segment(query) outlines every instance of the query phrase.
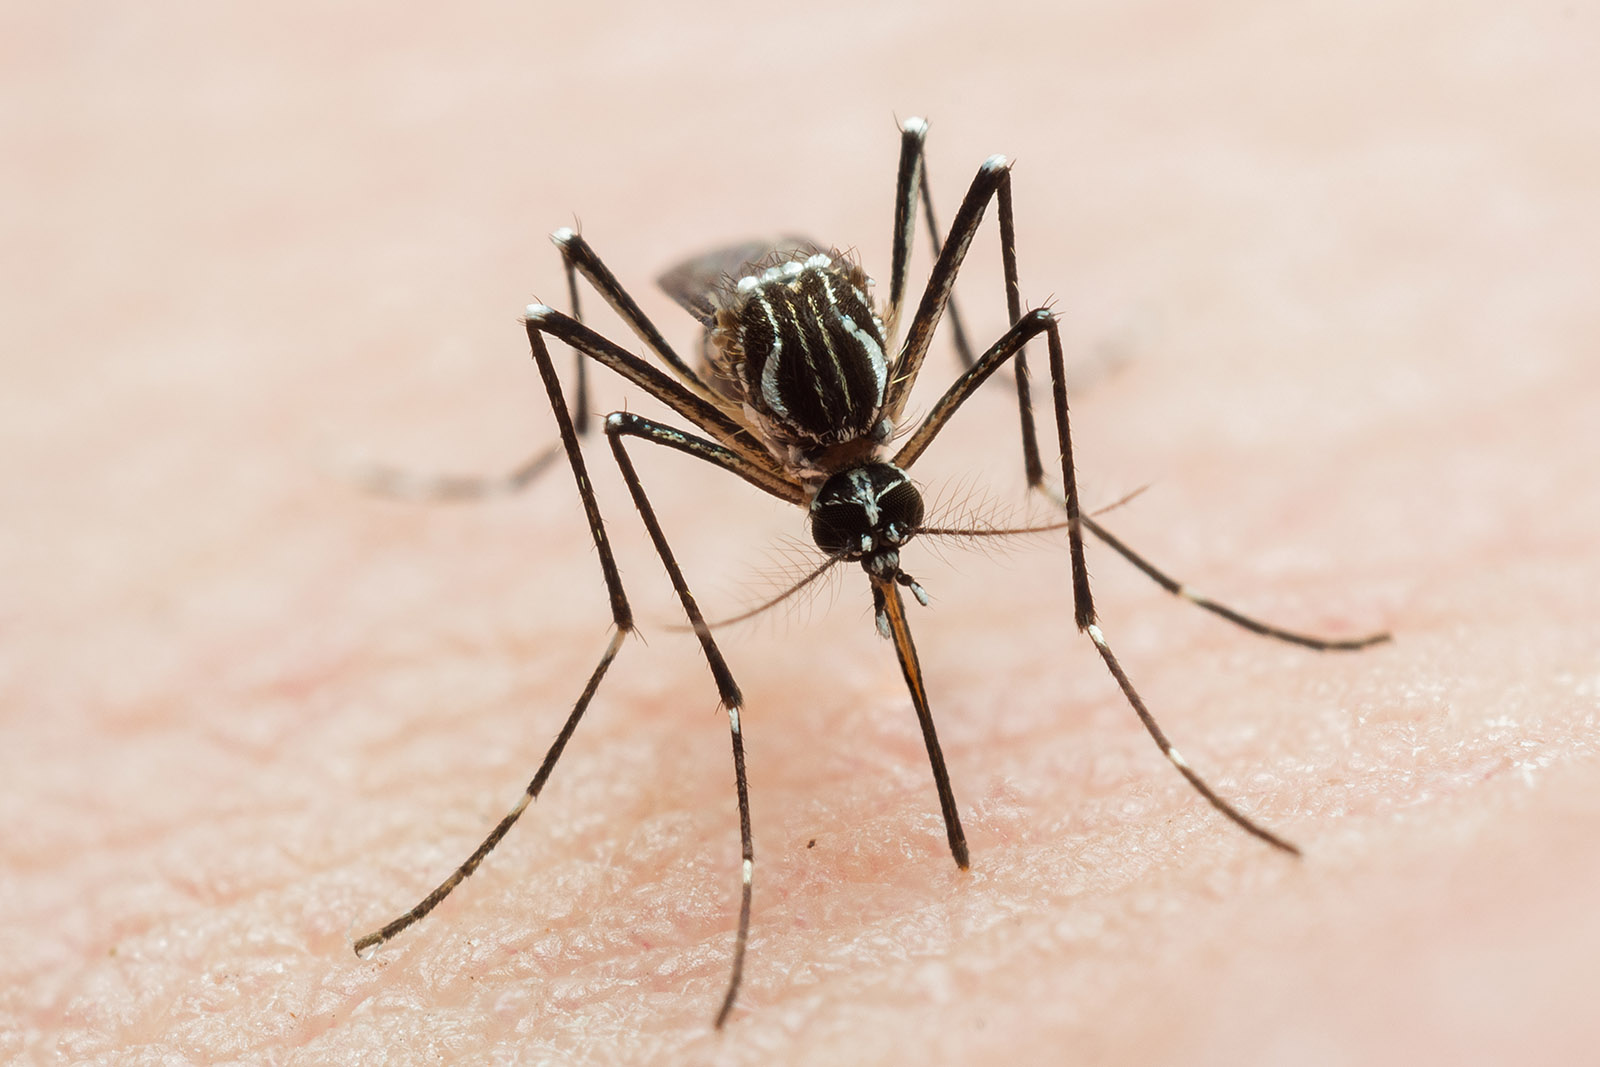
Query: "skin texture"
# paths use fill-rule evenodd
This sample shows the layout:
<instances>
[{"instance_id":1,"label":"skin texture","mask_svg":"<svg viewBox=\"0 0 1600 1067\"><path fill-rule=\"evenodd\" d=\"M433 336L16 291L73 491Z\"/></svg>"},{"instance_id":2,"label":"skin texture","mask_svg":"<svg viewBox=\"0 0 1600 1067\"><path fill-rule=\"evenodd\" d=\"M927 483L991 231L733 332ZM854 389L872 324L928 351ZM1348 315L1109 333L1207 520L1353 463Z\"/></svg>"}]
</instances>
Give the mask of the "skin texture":
<instances>
[{"instance_id":1,"label":"skin texture","mask_svg":"<svg viewBox=\"0 0 1600 1067\"><path fill-rule=\"evenodd\" d=\"M1592 1049L1600 689L1597 292L1596 15L1583 7L1483 5L1141 5L1062 13L922 5L918 15L827 5L690 14L660 4L616 29L599 10L551 14L518 4L465 16L320 5L241 17L159 2L96 18L66 5L16 4L4 16L5 391L0 397L0 816L0 1060L47 1063L788 1062L1565 1063ZM1138 548L1212 595L1289 626L1346 636L1388 627L1395 645L1327 656L1265 642L1175 602L1091 543L1104 629L1168 732L1221 792L1308 851L1300 863L1272 853L1207 810L1156 752L1069 618L1064 547L1044 538L991 555L909 546L905 563L936 599L911 615L974 859L964 875L949 860L914 715L857 573L828 600L720 635L744 692L757 857L754 931L743 997L724 1033L710 1030L730 958L739 871L731 767L714 691L602 446L588 454L648 644L630 641L547 790L488 864L427 921L365 962L348 945L430 889L517 797L607 639L607 606L569 475L560 468L517 499L434 508L363 497L340 474L359 456L434 471L495 471L555 437L515 315L533 297L564 305L557 259L542 235L573 220L684 350L693 332L648 280L689 252L758 234L795 231L856 248L879 279L888 257L896 114L931 117L931 178L945 216L985 155L1013 154L1024 300L1055 300L1083 390L1073 416L1086 507L1155 487L1104 521ZM710 616L750 606L771 546L805 534L801 515L685 458L634 450L664 523ZM989 387L915 469L932 496L1027 515L1007 390ZM995 337L1005 324L992 223L980 236L960 291L976 336ZM613 381L597 381L592 408L656 411ZM948 342L935 342L928 382L953 374Z\"/></svg>"}]
</instances>

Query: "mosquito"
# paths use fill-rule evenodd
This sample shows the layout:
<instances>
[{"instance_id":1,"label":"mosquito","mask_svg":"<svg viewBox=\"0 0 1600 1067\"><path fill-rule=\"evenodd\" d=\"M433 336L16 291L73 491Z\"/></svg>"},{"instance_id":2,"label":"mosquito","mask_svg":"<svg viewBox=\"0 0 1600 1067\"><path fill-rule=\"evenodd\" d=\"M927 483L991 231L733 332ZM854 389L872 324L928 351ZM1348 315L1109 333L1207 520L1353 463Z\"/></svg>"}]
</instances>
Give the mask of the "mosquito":
<instances>
[{"instance_id":1,"label":"mosquito","mask_svg":"<svg viewBox=\"0 0 1600 1067\"><path fill-rule=\"evenodd\" d=\"M805 509L811 536L825 560L801 585L835 566L857 563L866 576L877 631L892 642L925 742L951 854L960 869L969 867L968 847L932 715L906 609L905 594L926 606L928 594L903 565L902 553L918 536L1066 532L1075 618L1161 753L1212 807L1248 833L1283 853L1299 856L1298 847L1251 819L1214 791L1166 737L1123 669L1098 621L1084 558L1084 533L1092 535L1167 591L1252 632L1316 650L1358 650L1390 639L1386 632L1350 639L1327 639L1288 631L1241 614L1167 575L1081 510L1074 472L1063 350L1055 314L1045 307L1023 311L1019 288L1009 161L996 154L980 165L944 239L934 215L925 162L926 121L911 118L901 125L888 293L881 309L872 303L868 276L851 258L802 238L740 244L689 260L662 275L658 283L703 327L697 366L683 360L581 235L564 227L551 235L563 261L572 315L538 303L526 309L526 334L558 428L559 440L502 479L446 478L421 486L422 496L462 500L524 488L564 454L574 477L609 597L614 632L556 737L520 799L461 865L409 911L353 943L363 957L426 916L481 864L540 793L635 624L579 442L589 431L585 369L591 359L657 399L693 427L693 432L621 410L605 416L602 429L614 460L711 672L730 730L742 858L739 910L728 983L713 1025L726 1024L741 988L750 925L755 864L738 685L670 547L629 453L630 441L663 446L723 469L767 494ZM1055 525L1014 530L949 530L926 525L923 495L908 473L969 397L1008 363L1015 381L1026 482L1064 513ZM953 284L990 203L996 206L1010 328L989 348L974 356L952 301ZM904 412L937 328L947 315L964 370L913 428ZM1042 335L1048 347L1050 395L1061 476L1059 493L1048 484L1036 431L1025 348ZM579 304L579 276L613 309L658 363L647 362L583 324ZM935 264L900 338L919 206L933 246ZM568 403L549 351L550 338L576 351L574 403ZM373 487L393 493L418 490L390 472L372 476Z\"/></svg>"}]
</instances>

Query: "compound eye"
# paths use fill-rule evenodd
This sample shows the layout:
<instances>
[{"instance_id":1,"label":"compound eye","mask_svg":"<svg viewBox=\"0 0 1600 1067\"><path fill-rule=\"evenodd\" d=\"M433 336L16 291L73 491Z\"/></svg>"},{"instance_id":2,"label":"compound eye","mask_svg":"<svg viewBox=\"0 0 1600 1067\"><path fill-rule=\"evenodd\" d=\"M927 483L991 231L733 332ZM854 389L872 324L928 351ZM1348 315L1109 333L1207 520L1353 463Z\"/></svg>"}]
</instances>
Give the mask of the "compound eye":
<instances>
[{"instance_id":1,"label":"compound eye","mask_svg":"<svg viewBox=\"0 0 1600 1067\"><path fill-rule=\"evenodd\" d=\"M902 544L909 539L922 524L924 516L924 503L920 492L908 481L902 481L885 491L879 499L880 525L892 542Z\"/></svg>"},{"instance_id":2,"label":"compound eye","mask_svg":"<svg viewBox=\"0 0 1600 1067\"><path fill-rule=\"evenodd\" d=\"M855 559L863 555L870 540L871 531L866 511L859 503L846 501L820 503L813 507L811 514L813 538L818 547L831 556Z\"/></svg>"}]
</instances>

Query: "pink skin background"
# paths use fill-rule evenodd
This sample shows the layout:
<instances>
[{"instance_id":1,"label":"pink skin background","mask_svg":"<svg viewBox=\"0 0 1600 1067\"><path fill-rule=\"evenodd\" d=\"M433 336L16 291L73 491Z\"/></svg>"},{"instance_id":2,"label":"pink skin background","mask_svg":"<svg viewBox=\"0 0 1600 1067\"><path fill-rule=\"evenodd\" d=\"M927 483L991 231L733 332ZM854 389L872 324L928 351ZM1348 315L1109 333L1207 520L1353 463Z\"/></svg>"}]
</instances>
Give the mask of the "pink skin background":
<instances>
[{"instance_id":1,"label":"pink skin background","mask_svg":"<svg viewBox=\"0 0 1600 1067\"><path fill-rule=\"evenodd\" d=\"M1599 624L1600 24L1581 4L683 5L480 5L290 4L244 9L156 2L116 8L17 2L0 15L4 369L0 406L0 1061L31 1063L1574 1063L1593 1054L1600 922ZM1074 422L1086 505L1153 487L1104 521L1205 592L1284 624L1343 636L1392 628L1395 644L1359 654L1317 654L1258 639L1179 603L1090 543L1105 630L1167 730L1224 794L1307 849L1293 862L1226 825L1159 757L1070 619L1064 550L1048 537L987 554L912 544L905 561L936 599L912 616L974 859L966 874L950 862L912 709L857 573L815 604L720 634L743 689L758 864L744 995L725 1032L709 1027L728 974L739 878L726 720L603 446L587 450L647 642L630 642L545 793L485 867L427 921L364 962L349 944L434 886L519 794L608 637L606 600L568 472L559 469L522 495L473 506L424 506L363 496L341 473L365 459L426 471L499 471L555 437L517 317L528 301L566 302L548 231L581 217L585 234L683 348L694 330L649 281L678 257L753 235L795 231L854 248L881 280L887 259L897 116L929 116L931 178L947 219L979 161L1013 156L1024 299L1056 306L1079 381ZM684 567L712 616L747 608L785 572L767 554L806 535L802 515L681 456L634 450ZM978 397L915 469L931 496L994 514L1029 515L1007 390ZM1005 312L991 221L959 290L976 336L997 337ZM614 379L598 379L593 409L659 410ZM955 363L939 341L916 405L925 410Z\"/></svg>"}]
</instances>

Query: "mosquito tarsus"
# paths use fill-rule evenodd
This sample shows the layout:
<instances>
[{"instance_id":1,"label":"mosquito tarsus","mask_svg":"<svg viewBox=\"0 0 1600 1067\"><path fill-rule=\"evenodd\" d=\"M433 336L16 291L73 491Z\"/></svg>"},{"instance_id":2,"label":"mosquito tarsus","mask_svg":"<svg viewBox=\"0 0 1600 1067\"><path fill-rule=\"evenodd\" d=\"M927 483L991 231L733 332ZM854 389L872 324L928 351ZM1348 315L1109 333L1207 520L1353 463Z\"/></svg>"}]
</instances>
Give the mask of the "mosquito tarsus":
<instances>
[{"instance_id":1,"label":"mosquito tarsus","mask_svg":"<svg viewBox=\"0 0 1600 1067\"><path fill-rule=\"evenodd\" d=\"M585 364L591 359L646 392L694 427L695 433L623 411L606 415L602 429L618 469L701 647L729 722L742 851L740 907L729 979L714 1025L724 1025L739 993L749 932L754 862L738 685L670 547L628 451L630 439L665 446L722 468L764 492L806 509L812 537L827 567L856 562L867 576L877 630L892 643L923 734L952 856L963 870L969 850L928 701L902 591L926 605L927 595L903 565L902 550L919 535L962 533L924 526L924 499L908 472L968 398L1008 363L1015 380L1026 481L1062 509L1070 556L1074 617L1159 749L1197 792L1230 821L1278 850L1298 856L1298 847L1249 818L1215 792L1168 740L1118 661L1098 621L1082 548L1085 530L1170 592L1255 633L1318 650L1357 650L1389 639L1385 632L1344 640L1307 636L1260 622L1199 594L1161 571L1081 510L1073 464L1064 360L1056 317L1047 309L1022 310L1018 277L1009 161L993 155L979 167L946 235L935 220L924 159L925 121L902 123L888 291L881 310L871 302L867 274L849 257L801 238L745 243L692 259L661 275L660 284L703 327L698 366L681 358L581 235L567 228L551 235L563 258L571 315L538 303L526 309L526 333L557 424L560 439L501 479L442 479L420 485L381 471L369 478L372 488L440 499L469 499L525 487L564 454L573 473L610 601L615 630L525 793L463 864L412 909L353 945L364 956L425 916L480 865L542 789L635 624L579 443L589 428ZM1010 328L988 348L975 356L951 299L956 277L990 203L996 206ZM964 370L908 434L901 420L937 328L947 316ZM1042 335L1047 345L1051 407L1060 459L1060 493L1048 483L1036 432L1025 348ZM583 324L579 302L579 277L604 299L658 362L647 362ZM936 261L900 339L919 206ZM573 403L568 403L546 343L553 337L577 352Z\"/></svg>"}]
</instances>

